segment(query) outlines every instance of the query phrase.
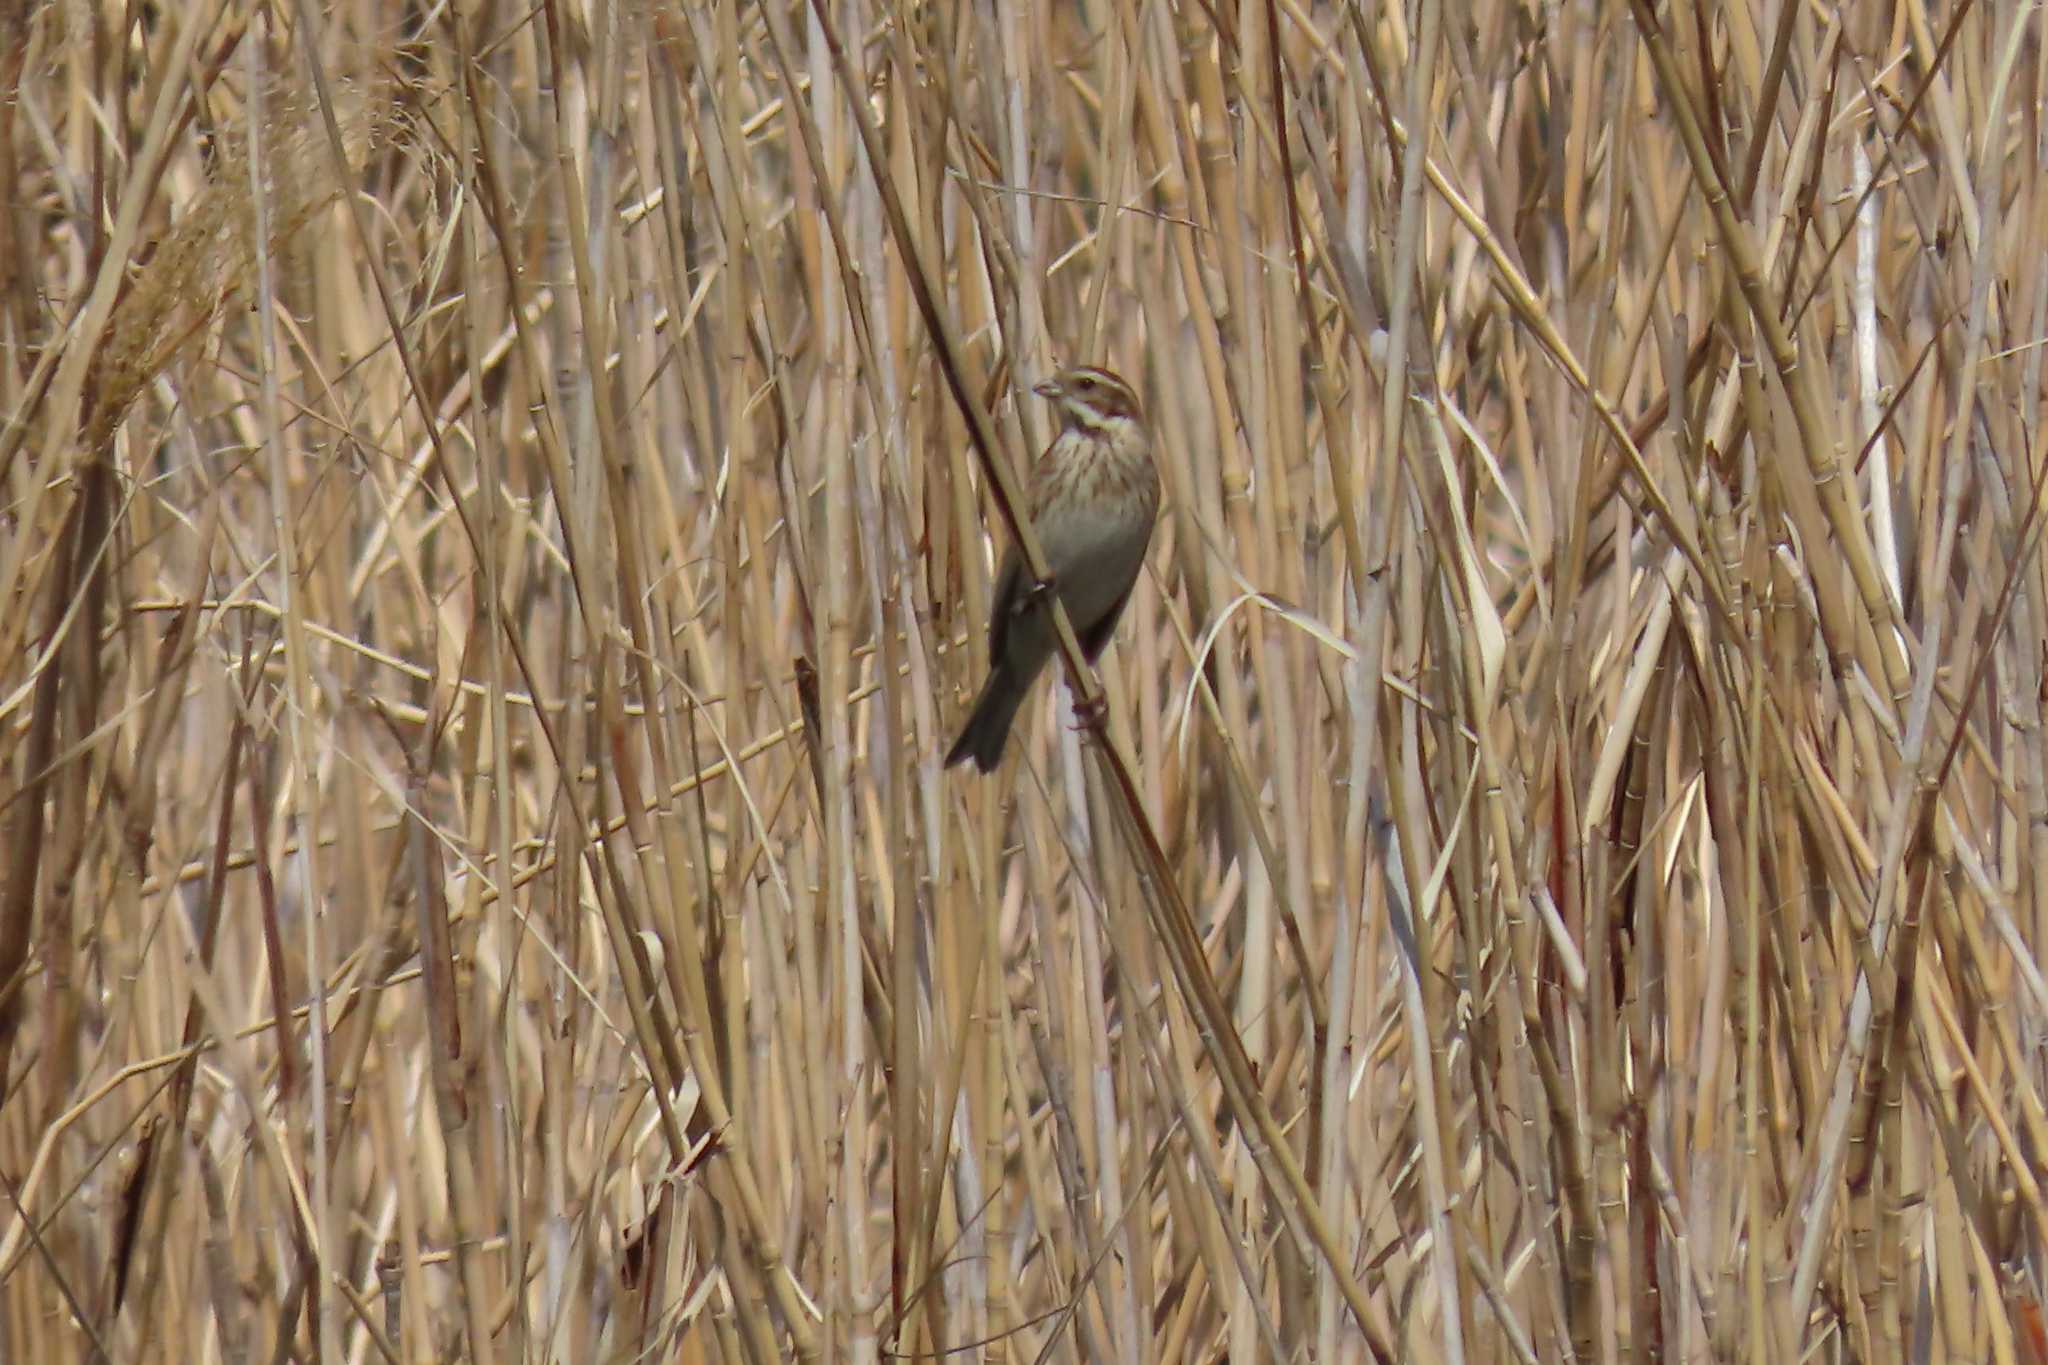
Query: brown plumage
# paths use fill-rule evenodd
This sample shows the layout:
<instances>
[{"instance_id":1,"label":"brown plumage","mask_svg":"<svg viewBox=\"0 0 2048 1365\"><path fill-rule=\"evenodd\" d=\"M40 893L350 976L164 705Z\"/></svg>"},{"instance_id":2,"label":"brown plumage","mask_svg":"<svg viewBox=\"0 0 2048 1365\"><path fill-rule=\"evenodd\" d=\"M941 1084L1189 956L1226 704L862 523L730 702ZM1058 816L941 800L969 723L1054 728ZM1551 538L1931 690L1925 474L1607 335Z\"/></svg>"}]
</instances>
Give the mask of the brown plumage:
<instances>
[{"instance_id":1,"label":"brown plumage","mask_svg":"<svg viewBox=\"0 0 2048 1365\"><path fill-rule=\"evenodd\" d=\"M1093 663L1107 645L1141 570L1157 513L1160 487L1144 416L1130 385L1108 370L1085 366L1066 369L1033 390L1056 403L1062 428L1037 462L1029 486L1030 515L1055 585L1087 660ZM971 757L984 774L996 768L1016 716L1033 683L1058 648L1050 611L1039 605L1015 545L1006 551L998 576L989 628L991 672L946 762L949 767Z\"/></svg>"}]
</instances>

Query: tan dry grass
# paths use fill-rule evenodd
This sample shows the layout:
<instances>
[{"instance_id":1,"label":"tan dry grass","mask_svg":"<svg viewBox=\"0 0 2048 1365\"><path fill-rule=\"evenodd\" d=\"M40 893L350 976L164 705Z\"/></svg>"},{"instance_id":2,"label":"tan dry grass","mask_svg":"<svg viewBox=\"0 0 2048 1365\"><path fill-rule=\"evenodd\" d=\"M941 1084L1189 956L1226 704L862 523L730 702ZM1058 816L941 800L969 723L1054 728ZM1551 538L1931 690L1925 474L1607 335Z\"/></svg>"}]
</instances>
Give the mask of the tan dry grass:
<instances>
[{"instance_id":1,"label":"tan dry grass","mask_svg":"<svg viewBox=\"0 0 2048 1365\"><path fill-rule=\"evenodd\" d=\"M2048 620L2038 428L2048 292L2041 16L2026 6L1192 4L1127 0L955 6L164 7L30 6L0 2L0 480L0 1179L0 1360L326 1359L1893 1360L2048 1362L2041 1320L2043 1080ZM1105 670L1115 751L1085 742L1048 686L997 780L936 767L981 662L988 565L1022 457L1048 434L1028 381L1059 359L1106 361L1140 382L1160 436L1169 502L1148 575Z\"/></svg>"}]
</instances>

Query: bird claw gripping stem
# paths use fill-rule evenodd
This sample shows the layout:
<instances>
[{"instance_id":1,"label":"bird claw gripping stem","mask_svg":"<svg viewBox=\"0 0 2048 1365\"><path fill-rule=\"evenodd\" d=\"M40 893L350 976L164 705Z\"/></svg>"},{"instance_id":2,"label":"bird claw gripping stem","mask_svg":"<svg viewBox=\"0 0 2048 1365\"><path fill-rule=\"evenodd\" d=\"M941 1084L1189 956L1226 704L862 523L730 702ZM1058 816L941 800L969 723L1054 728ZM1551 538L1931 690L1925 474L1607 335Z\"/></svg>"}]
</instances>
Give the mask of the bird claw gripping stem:
<instances>
[{"instance_id":1,"label":"bird claw gripping stem","mask_svg":"<svg viewBox=\"0 0 2048 1365\"><path fill-rule=\"evenodd\" d=\"M1089 698L1076 698L1073 709L1077 730L1093 732L1099 736L1105 731L1108 708L1106 697L1097 696Z\"/></svg>"}]
</instances>

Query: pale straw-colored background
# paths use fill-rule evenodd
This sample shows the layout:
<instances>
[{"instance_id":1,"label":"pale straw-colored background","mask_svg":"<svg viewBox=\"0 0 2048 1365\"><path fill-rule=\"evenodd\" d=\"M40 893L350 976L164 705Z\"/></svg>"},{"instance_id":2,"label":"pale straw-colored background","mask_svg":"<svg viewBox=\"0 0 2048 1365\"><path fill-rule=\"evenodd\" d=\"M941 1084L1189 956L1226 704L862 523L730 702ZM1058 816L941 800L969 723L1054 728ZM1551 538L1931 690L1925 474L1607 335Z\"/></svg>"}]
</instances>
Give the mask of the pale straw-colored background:
<instances>
[{"instance_id":1,"label":"pale straw-colored background","mask_svg":"<svg viewBox=\"0 0 2048 1365\"><path fill-rule=\"evenodd\" d=\"M4 0L0 42L0 1359L142 1361L1984 1361L2041 1363L2046 935L2048 567L2040 554L2048 169L2042 12L2023 3L1331 0L692 4ZM1168 500L1146 575L1104 667L1114 759L1077 733L1063 685L1042 685L998 777L937 766L981 671L990 557L1008 535L983 451L1014 472L1049 432L1029 384L1069 360L1120 369L1149 404Z\"/></svg>"}]
</instances>

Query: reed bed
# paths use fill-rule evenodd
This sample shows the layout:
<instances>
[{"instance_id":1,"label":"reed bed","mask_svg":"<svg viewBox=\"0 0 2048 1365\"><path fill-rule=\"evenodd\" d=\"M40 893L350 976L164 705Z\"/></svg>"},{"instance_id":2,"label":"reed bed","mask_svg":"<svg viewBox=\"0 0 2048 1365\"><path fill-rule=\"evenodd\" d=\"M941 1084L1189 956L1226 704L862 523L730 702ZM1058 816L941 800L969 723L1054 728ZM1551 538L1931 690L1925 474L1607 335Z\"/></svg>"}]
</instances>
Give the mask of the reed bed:
<instances>
[{"instance_id":1,"label":"reed bed","mask_svg":"<svg viewBox=\"0 0 2048 1365\"><path fill-rule=\"evenodd\" d=\"M0 1358L9 1361L1933 1361L2041 1365L2048 828L2041 344L2048 332L2044 15L2029 4L1098 0L962 3L0 4ZM939 766L985 661L991 562L1050 415L1031 382L1072 361L1117 368L1145 395L1167 499L1145 576L1102 670L1040 687L996 776ZM1100 695L1106 732L1076 723L1073 698Z\"/></svg>"}]
</instances>

